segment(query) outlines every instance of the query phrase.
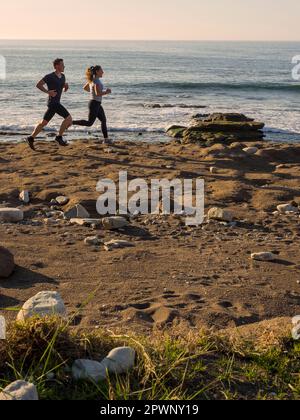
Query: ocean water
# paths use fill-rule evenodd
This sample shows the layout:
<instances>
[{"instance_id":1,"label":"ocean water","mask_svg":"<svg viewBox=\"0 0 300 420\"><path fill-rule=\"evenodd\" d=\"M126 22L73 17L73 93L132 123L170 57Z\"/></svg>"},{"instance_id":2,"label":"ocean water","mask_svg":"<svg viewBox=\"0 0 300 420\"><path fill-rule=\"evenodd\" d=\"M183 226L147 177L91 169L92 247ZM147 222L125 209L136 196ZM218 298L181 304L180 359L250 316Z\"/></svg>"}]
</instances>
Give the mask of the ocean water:
<instances>
[{"instance_id":1,"label":"ocean water","mask_svg":"<svg viewBox=\"0 0 300 420\"><path fill-rule=\"evenodd\" d=\"M62 102L76 119L87 117L89 96L81 89L85 81L84 74L87 66L101 64L105 71L104 85L113 89L113 95L104 98L103 104L107 115L109 128L114 138L138 140L165 140L165 129L173 123L188 124L194 114L217 112L240 112L266 123L266 135L269 140L291 142L300 141L300 82L292 79L292 58L300 53L300 43L212 42L161 42L75 41L0 41L0 55L5 57L7 65L7 79L0 81L0 141L19 140L33 128L42 117L46 109L46 96L35 88L36 82L52 70L52 60L57 57L64 58L66 66L65 72L71 90L63 96ZM91 129L76 127L69 129L68 139L90 136L100 137L99 124ZM57 129L61 121L57 116L46 130L53 131Z\"/></svg>"}]
</instances>

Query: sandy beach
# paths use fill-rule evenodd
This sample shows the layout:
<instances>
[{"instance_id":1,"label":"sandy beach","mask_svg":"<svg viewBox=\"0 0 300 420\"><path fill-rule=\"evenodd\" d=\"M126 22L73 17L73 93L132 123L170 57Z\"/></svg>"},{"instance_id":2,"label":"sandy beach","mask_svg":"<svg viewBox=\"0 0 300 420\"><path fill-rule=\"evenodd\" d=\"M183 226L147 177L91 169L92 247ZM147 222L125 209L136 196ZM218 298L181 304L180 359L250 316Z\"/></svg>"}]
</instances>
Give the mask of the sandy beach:
<instances>
[{"instance_id":1,"label":"sandy beach","mask_svg":"<svg viewBox=\"0 0 300 420\"><path fill-rule=\"evenodd\" d=\"M74 325L81 329L113 328L149 334L155 329L175 325L186 331L209 327L219 330L282 317L290 318L299 312L300 288L299 213L273 214L280 204L300 205L300 145L274 144L267 142L235 143L228 147L218 144L205 148L195 144L180 144L177 140L164 144L132 143L125 140L109 146L86 140L80 140L63 149L50 141L37 142L38 152L33 152L24 144L0 144L0 207L18 207L25 212L24 220L17 224L0 222L1 245L14 253L16 267L12 277L0 280L0 306L7 319L15 319L16 313L5 309L12 307L21 307L26 300L42 290L58 291L63 298L69 315L74 314L83 303L88 302L75 318ZM169 178L201 178L205 180L205 208L218 207L232 211L236 222L232 224L211 220L198 227L186 227L183 217L159 215L139 216L131 219L129 226L118 231L107 231L100 228L74 225L67 221L53 216L48 212L60 210L59 206L52 207L51 200L59 196L69 197L69 203L61 209L65 211L78 202L92 209L97 197L96 184L99 179L108 178L117 181L120 170L127 170L129 178ZM115 238L131 242L131 247L106 251L103 244ZM273 252L278 258L271 262L251 261L251 252ZM26 206L19 201L19 192L29 189L32 201ZM96 235L99 239L99 246L87 246L84 242L85 238ZM248 155L241 149L254 145L260 148L255 155Z\"/></svg>"}]
</instances>

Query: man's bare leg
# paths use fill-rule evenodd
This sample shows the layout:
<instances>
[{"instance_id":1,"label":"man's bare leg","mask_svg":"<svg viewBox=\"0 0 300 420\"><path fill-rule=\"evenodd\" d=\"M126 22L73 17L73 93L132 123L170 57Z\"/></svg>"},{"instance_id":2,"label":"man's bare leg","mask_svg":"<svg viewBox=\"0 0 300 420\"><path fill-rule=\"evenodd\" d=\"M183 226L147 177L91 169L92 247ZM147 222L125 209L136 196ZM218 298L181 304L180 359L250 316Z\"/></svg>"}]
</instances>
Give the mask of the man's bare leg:
<instances>
[{"instance_id":1,"label":"man's bare leg","mask_svg":"<svg viewBox=\"0 0 300 420\"><path fill-rule=\"evenodd\" d=\"M71 116L69 116L62 122L59 132L59 136L61 137L63 136L65 131L71 126L72 126L73 121Z\"/></svg>"},{"instance_id":2,"label":"man's bare leg","mask_svg":"<svg viewBox=\"0 0 300 420\"><path fill-rule=\"evenodd\" d=\"M32 137L34 140L38 135L48 124L49 123L45 120L44 120L38 124L35 128L33 132L30 137Z\"/></svg>"}]
</instances>

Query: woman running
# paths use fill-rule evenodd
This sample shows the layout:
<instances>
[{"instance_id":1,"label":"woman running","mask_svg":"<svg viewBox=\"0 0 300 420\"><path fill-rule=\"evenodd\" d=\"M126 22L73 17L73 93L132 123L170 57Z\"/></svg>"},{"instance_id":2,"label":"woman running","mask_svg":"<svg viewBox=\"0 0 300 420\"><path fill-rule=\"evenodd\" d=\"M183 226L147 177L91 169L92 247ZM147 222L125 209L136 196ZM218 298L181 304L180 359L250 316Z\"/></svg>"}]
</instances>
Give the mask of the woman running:
<instances>
[{"instance_id":1,"label":"woman running","mask_svg":"<svg viewBox=\"0 0 300 420\"><path fill-rule=\"evenodd\" d=\"M104 74L102 67L97 65L92 67L88 68L86 72L87 82L83 89L91 94L91 99L89 103L89 115L88 120L77 120L73 121L73 125L92 127L94 124L97 118L101 121L102 132L104 137L104 144L110 144L111 142L108 136L108 134L105 111L102 106L102 97L112 93L111 89L105 89L101 80Z\"/></svg>"}]
</instances>

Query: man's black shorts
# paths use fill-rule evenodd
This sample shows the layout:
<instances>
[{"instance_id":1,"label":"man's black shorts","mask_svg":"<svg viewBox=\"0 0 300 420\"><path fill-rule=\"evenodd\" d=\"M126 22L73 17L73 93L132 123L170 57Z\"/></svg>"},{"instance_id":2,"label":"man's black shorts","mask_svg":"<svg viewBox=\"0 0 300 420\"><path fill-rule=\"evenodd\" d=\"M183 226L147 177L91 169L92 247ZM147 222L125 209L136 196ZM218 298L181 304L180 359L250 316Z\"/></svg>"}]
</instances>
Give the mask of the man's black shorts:
<instances>
[{"instance_id":1,"label":"man's black shorts","mask_svg":"<svg viewBox=\"0 0 300 420\"><path fill-rule=\"evenodd\" d=\"M48 109L45 114L43 119L48 122L50 122L55 115L56 114L57 114L65 119L70 116L70 113L59 103L55 103L57 104L50 104L48 107Z\"/></svg>"}]
</instances>

